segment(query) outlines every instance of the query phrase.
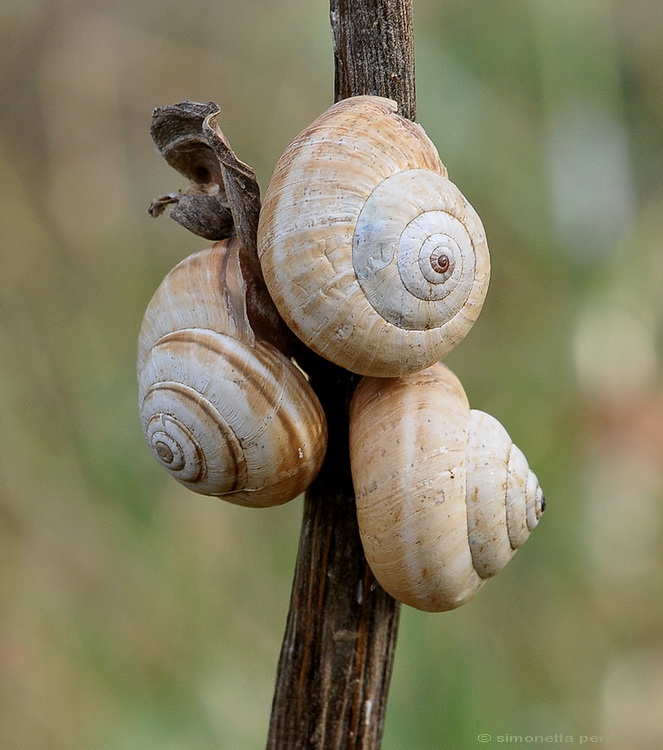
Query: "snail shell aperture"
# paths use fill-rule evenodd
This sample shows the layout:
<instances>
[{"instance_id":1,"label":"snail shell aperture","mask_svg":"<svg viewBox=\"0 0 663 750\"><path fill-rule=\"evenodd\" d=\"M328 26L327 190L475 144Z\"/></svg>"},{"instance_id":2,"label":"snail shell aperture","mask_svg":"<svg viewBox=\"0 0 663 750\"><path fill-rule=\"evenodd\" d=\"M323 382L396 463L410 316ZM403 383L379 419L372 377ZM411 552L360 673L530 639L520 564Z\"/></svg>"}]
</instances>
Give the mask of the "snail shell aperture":
<instances>
[{"instance_id":1,"label":"snail shell aperture","mask_svg":"<svg viewBox=\"0 0 663 750\"><path fill-rule=\"evenodd\" d=\"M419 373L401 378L362 378L351 402L350 425L351 467L356 496L359 527L365 554L374 575L386 591L400 601L422 610L441 611L456 608L472 597L485 581L503 568L536 525L545 507L542 491L522 452L514 445L502 425L488 414L470 409L460 382L446 366L439 363Z\"/></svg>"},{"instance_id":2,"label":"snail shell aperture","mask_svg":"<svg viewBox=\"0 0 663 750\"><path fill-rule=\"evenodd\" d=\"M362 96L343 100L330 108L294 140L277 163L265 197L258 229L258 253L269 292L286 323L305 344L324 357L355 373L379 376L401 375L419 371L444 357L467 334L481 310L489 282L490 264L485 234L478 215L448 177L436 149L420 126L397 115L395 102L380 97Z\"/></svg>"}]
</instances>

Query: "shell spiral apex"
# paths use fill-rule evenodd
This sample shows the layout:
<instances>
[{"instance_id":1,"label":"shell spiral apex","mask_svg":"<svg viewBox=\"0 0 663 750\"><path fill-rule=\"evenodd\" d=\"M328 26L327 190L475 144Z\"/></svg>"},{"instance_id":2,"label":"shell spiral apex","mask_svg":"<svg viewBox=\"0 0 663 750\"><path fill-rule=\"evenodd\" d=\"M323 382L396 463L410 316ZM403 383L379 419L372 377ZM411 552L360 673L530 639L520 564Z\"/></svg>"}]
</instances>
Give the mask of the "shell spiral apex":
<instances>
[{"instance_id":1,"label":"shell spiral apex","mask_svg":"<svg viewBox=\"0 0 663 750\"><path fill-rule=\"evenodd\" d=\"M320 355L353 372L384 377L417 372L444 357L465 336L479 315L489 283L490 263L484 231L478 215L452 182L435 148L420 126L398 115L395 102L371 95L345 99L330 108L292 142L277 164L265 197L258 229L258 254L269 291L286 323L302 341Z\"/></svg>"}]
</instances>

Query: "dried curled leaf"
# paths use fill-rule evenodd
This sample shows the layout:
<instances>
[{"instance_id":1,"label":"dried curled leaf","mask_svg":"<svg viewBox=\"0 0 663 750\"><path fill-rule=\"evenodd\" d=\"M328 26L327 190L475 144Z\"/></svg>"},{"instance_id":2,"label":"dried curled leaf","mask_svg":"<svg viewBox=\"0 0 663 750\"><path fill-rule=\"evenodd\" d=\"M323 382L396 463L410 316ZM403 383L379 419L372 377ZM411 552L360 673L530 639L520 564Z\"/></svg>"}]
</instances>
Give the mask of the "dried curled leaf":
<instances>
[{"instance_id":1,"label":"dried curled leaf","mask_svg":"<svg viewBox=\"0 0 663 750\"><path fill-rule=\"evenodd\" d=\"M221 168L223 183L238 235L248 253L248 257L255 260L255 265L259 267L257 259L257 229L260 210L260 196L259 187L253 169L238 159L235 155L217 122L219 112L218 107L215 112L208 114L203 123L203 134L218 160Z\"/></svg>"},{"instance_id":2,"label":"dried curled leaf","mask_svg":"<svg viewBox=\"0 0 663 750\"><path fill-rule=\"evenodd\" d=\"M227 238L234 234L234 221L229 207L220 201L218 184L212 183L210 187L215 188L210 192L198 191L192 186L186 190L168 194L154 200L148 209L148 213L155 218L161 215L168 209L170 217L193 233L206 239Z\"/></svg>"},{"instance_id":3,"label":"dried curled leaf","mask_svg":"<svg viewBox=\"0 0 663 750\"><path fill-rule=\"evenodd\" d=\"M261 205L259 187L253 170L237 158L217 122L219 107L214 102L202 103L186 101L156 108L153 113L150 132L160 154L170 166L191 181L186 190L166 194L154 200L147 211L156 218L168 210L170 216L194 234L216 242L237 235L241 245L240 258L246 282L247 313L254 331L290 357L295 346L294 337L279 315L265 287L257 255L257 228Z\"/></svg>"},{"instance_id":4,"label":"dried curled leaf","mask_svg":"<svg viewBox=\"0 0 663 750\"><path fill-rule=\"evenodd\" d=\"M207 239L218 240L237 234L245 248L251 265L257 267L256 235L260 206L260 193L254 171L237 158L217 122L220 109L214 102L202 103L186 101L156 108L152 116L151 134L159 152L172 167L190 180L190 185L185 191L166 195L153 202L149 210L153 216L158 216L170 207L170 216L194 233Z\"/></svg>"}]
</instances>

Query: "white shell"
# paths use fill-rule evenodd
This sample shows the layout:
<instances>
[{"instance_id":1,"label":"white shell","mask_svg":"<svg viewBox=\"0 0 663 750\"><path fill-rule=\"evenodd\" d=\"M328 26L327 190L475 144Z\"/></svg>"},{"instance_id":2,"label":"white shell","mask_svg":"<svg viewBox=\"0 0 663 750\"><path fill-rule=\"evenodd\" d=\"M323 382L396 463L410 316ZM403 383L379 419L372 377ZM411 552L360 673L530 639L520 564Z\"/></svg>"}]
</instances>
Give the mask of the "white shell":
<instances>
[{"instance_id":1,"label":"white shell","mask_svg":"<svg viewBox=\"0 0 663 750\"><path fill-rule=\"evenodd\" d=\"M393 597L420 610L441 611L456 608L472 597L488 578L503 568L536 525L545 505L540 487L523 456L498 421L487 414L470 409L461 383L445 365L437 364L419 373L401 378L362 378L351 403L350 426L350 450L360 532L367 560L378 581Z\"/></svg>"},{"instance_id":2,"label":"white shell","mask_svg":"<svg viewBox=\"0 0 663 750\"><path fill-rule=\"evenodd\" d=\"M465 336L479 315L487 289L490 269L487 244L480 218L450 180L434 146L420 126L397 115L395 102L384 98L364 96L343 100L326 111L288 147L275 168L261 212L258 237L260 261L270 293L283 318L302 341L320 355L353 372L378 376L393 376L419 371L445 356Z\"/></svg>"},{"instance_id":3,"label":"white shell","mask_svg":"<svg viewBox=\"0 0 663 750\"><path fill-rule=\"evenodd\" d=\"M240 261L239 250L241 246L236 239L222 241L190 255L177 264L165 277L155 292L145 312L138 337L137 371L143 370L148 353L161 337L174 331L197 328L220 332L253 345L256 339L249 322L246 301L246 287Z\"/></svg>"},{"instance_id":4,"label":"white shell","mask_svg":"<svg viewBox=\"0 0 663 750\"><path fill-rule=\"evenodd\" d=\"M218 496L236 504L260 507L284 503L304 491L318 472L326 449L326 424L320 403L301 372L273 346L255 338L246 314L244 279L240 269L237 240L228 240L188 257L173 269L156 292L146 312L139 340L138 368L140 416L148 445L158 462L180 482L198 493Z\"/></svg>"}]
</instances>

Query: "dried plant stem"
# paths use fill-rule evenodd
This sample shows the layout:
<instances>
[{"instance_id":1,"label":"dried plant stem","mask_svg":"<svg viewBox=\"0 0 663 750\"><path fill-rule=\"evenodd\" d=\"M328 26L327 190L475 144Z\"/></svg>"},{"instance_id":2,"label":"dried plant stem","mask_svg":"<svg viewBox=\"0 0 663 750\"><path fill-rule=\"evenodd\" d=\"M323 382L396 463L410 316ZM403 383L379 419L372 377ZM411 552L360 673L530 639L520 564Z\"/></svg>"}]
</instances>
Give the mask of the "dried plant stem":
<instances>
[{"instance_id":1,"label":"dried plant stem","mask_svg":"<svg viewBox=\"0 0 663 750\"><path fill-rule=\"evenodd\" d=\"M289 612L278 669L267 750L310 749L376 750L380 747L397 633L399 605L376 583L364 557L358 531L349 462L347 408L357 376L316 358L309 370L311 381L325 409L329 426L329 447L323 468L305 498L303 522ZM385 95L398 101L402 115L415 118L414 59L412 24L412 0L331 0L331 19L335 53L335 100L362 94Z\"/></svg>"}]
</instances>

